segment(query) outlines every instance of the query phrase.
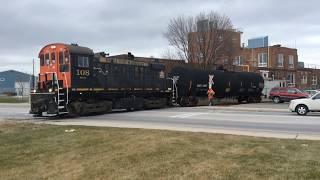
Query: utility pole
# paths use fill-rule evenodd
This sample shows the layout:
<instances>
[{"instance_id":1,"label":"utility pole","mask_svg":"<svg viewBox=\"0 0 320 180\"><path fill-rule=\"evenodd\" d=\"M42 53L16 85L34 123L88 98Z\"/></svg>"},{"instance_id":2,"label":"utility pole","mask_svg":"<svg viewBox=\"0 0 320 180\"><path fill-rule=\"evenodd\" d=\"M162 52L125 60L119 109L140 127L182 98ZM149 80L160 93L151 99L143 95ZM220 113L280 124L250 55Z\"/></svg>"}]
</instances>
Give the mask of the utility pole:
<instances>
[{"instance_id":1,"label":"utility pole","mask_svg":"<svg viewBox=\"0 0 320 180\"><path fill-rule=\"evenodd\" d=\"M33 68L32 81L32 86L34 91L35 87L35 81L34 68L34 62L35 64L34 59L33 57Z\"/></svg>"}]
</instances>

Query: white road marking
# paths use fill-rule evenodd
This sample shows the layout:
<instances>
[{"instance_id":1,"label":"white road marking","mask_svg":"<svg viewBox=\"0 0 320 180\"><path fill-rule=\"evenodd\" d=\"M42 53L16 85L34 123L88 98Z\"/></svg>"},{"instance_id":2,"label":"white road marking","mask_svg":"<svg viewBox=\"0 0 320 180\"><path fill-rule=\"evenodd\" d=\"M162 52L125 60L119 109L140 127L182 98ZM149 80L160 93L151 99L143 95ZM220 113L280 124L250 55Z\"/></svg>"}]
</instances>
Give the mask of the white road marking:
<instances>
[{"instance_id":1,"label":"white road marking","mask_svg":"<svg viewBox=\"0 0 320 180\"><path fill-rule=\"evenodd\" d=\"M185 113L172 116L168 116L171 118L187 118L195 116L208 114L210 113L200 113L194 112L196 113Z\"/></svg>"}]
</instances>

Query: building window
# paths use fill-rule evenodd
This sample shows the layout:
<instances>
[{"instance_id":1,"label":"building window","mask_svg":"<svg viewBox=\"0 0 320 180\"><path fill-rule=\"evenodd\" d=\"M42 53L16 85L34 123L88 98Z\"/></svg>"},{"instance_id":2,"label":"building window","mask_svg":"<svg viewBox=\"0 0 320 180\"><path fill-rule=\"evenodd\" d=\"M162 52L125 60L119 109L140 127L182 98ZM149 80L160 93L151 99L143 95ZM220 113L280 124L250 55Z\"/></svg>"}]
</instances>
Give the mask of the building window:
<instances>
[{"instance_id":1,"label":"building window","mask_svg":"<svg viewBox=\"0 0 320 180\"><path fill-rule=\"evenodd\" d=\"M234 63L232 64L237 65L244 65L244 61L243 57L239 56L236 56L234 60Z\"/></svg>"},{"instance_id":2,"label":"building window","mask_svg":"<svg viewBox=\"0 0 320 180\"><path fill-rule=\"evenodd\" d=\"M201 52L200 52L199 56L202 60L204 58L204 54Z\"/></svg>"},{"instance_id":3,"label":"building window","mask_svg":"<svg viewBox=\"0 0 320 180\"><path fill-rule=\"evenodd\" d=\"M223 59L223 64L225 64L225 65L229 63L229 60L227 59Z\"/></svg>"},{"instance_id":4,"label":"building window","mask_svg":"<svg viewBox=\"0 0 320 180\"><path fill-rule=\"evenodd\" d=\"M293 55L289 55L289 68L294 68L294 56Z\"/></svg>"},{"instance_id":5,"label":"building window","mask_svg":"<svg viewBox=\"0 0 320 180\"><path fill-rule=\"evenodd\" d=\"M301 84L302 83L303 84L307 84L307 76L305 74L302 78Z\"/></svg>"},{"instance_id":6,"label":"building window","mask_svg":"<svg viewBox=\"0 0 320 180\"><path fill-rule=\"evenodd\" d=\"M268 66L267 59L267 53L259 53L258 56L258 67L267 67Z\"/></svg>"},{"instance_id":7,"label":"building window","mask_svg":"<svg viewBox=\"0 0 320 180\"><path fill-rule=\"evenodd\" d=\"M288 73L287 79L290 86L294 86L295 84L295 74L291 73L289 75Z\"/></svg>"},{"instance_id":8,"label":"building window","mask_svg":"<svg viewBox=\"0 0 320 180\"><path fill-rule=\"evenodd\" d=\"M197 56L199 63L205 62L204 61L204 54L201 52L200 51L197 55Z\"/></svg>"},{"instance_id":9,"label":"building window","mask_svg":"<svg viewBox=\"0 0 320 180\"><path fill-rule=\"evenodd\" d=\"M313 76L312 79L312 85L317 85L317 76Z\"/></svg>"},{"instance_id":10,"label":"building window","mask_svg":"<svg viewBox=\"0 0 320 180\"><path fill-rule=\"evenodd\" d=\"M89 58L84 56L78 56L78 67L89 67Z\"/></svg>"},{"instance_id":11,"label":"building window","mask_svg":"<svg viewBox=\"0 0 320 180\"><path fill-rule=\"evenodd\" d=\"M277 67L283 67L284 57L284 55L282 54L278 54L277 63Z\"/></svg>"}]
</instances>

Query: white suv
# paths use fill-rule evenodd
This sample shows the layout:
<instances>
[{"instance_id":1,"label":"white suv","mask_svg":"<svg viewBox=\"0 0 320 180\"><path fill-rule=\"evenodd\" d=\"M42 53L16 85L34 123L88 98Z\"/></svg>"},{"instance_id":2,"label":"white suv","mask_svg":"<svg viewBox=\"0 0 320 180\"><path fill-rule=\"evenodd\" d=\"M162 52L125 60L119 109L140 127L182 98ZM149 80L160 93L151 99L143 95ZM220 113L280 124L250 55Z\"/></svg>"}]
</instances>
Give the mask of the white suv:
<instances>
[{"instance_id":1,"label":"white suv","mask_svg":"<svg viewBox=\"0 0 320 180\"><path fill-rule=\"evenodd\" d=\"M299 115L305 115L309 112L320 112L320 91L312 96L307 98L291 100L290 103L289 108L292 112L296 112Z\"/></svg>"}]
</instances>

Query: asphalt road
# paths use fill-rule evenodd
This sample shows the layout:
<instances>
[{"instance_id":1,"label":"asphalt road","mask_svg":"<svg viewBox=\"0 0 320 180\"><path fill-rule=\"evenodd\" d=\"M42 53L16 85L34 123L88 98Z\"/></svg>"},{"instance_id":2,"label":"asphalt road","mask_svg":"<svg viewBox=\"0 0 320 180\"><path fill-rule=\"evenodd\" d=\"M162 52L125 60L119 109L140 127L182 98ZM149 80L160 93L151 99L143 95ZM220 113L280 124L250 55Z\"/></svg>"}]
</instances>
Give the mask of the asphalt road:
<instances>
[{"instance_id":1,"label":"asphalt road","mask_svg":"<svg viewBox=\"0 0 320 180\"><path fill-rule=\"evenodd\" d=\"M137 128L162 129L201 132L208 132L257 136L303 139L320 139L320 113L311 113L306 116L298 116L294 113L288 112L288 104L282 104L262 103L260 104L247 104L228 106L207 107L209 106L183 108L179 107L162 109L128 112L117 112L101 115L81 117L70 119L61 119L53 118L49 119L37 118L35 119L27 114L28 109L27 105L20 105L16 107L15 105L6 106L0 105L0 115L1 119L15 119L19 120L28 119L33 122L54 124L59 125L75 125L98 126Z\"/></svg>"}]
</instances>

